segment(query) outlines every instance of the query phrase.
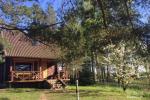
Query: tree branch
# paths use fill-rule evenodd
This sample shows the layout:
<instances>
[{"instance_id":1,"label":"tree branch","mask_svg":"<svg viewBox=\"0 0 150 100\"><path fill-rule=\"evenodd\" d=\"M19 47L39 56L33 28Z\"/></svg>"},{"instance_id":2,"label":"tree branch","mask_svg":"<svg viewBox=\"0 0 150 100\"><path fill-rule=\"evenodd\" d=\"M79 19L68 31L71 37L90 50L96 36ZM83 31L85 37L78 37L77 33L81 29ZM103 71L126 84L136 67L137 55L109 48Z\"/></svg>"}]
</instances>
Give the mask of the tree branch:
<instances>
[{"instance_id":1,"label":"tree branch","mask_svg":"<svg viewBox=\"0 0 150 100\"><path fill-rule=\"evenodd\" d=\"M127 3L127 0L123 0L124 2L125 7L127 15L129 19L130 25L131 23L132 30L134 30L134 26L132 22L131 17Z\"/></svg>"},{"instance_id":2,"label":"tree branch","mask_svg":"<svg viewBox=\"0 0 150 100\"><path fill-rule=\"evenodd\" d=\"M103 23L105 28L107 28L107 25L105 12L103 6L103 1L101 0L96 0L98 5L99 6L102 13Z\"/></svg>"},{"instance_id":3,"label":"tree branch","mask_svg":"<svg viewBox=\"0 0 150 100\"><path fill-rule=\"evenodd\" d=\"M21 32L26 36L32 39L33 39L33 37L32 37L27 33L29 31L33 29L27 28L19 28L15 26L9 25L2 23L0 23L0 29L11 30L9 31L17 30ZM64 22L57 22L59 23L55 23L50 25L42 25L44 26L37 29L34 29L32 30L38 30L43 29L50 27L51 27L58 24L62 23ZM47 46L51 46L50 45L41 40L37 39L34 38L34 40L35 40ZM28 31L26 33L25 30L26 31Z\"/></svg>"}]
</instances>

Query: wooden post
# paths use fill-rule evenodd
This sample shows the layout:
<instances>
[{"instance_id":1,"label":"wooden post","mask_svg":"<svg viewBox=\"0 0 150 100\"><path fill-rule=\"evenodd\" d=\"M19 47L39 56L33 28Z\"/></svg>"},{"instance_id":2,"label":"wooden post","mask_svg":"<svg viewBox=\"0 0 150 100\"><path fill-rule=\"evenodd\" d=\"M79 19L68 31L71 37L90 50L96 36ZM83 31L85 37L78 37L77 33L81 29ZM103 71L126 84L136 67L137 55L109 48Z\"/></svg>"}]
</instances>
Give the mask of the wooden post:
<instances>
[{"instance_id":1,"label":"wooden post","mask_svg":"<svg viewBox=\"0 0 150 100\"><path fill-rule=\"evenodd\" d=\"M9 88L13 87L12 86L10 81L9 84Z\"/></svg>"},{"instance_id":2,"label":"wooden post","mask_svg":"<svg viewBox=\"0 0 150 100\"><path fill-rule=\"evenodd\" d=\"M32 63L32 69L30 70L35 71L34 68L35 70L34 66L35 68L34 64L34 60Z\"/></svg>"},{"instance_id":3,"label":"wooden post","mask_svg":"<svg viewBox=\"0 0 150 100\"><path fill-rule=\"evenodd\" d=\"M44 80L43 79L43 73L42 69L41 58L38 62L38 65L40 73L40 79Z\"/></svg>"},{"instance_id":4,"label":"wooden post","mask_svg":"<svg viewBox=\"0 0 150 100\"><path fill-rule=\"evenodd\" d=\"M40 79L43 79L42 75L43 77L42 72L42 68L40 64Z\"/></svg>"},{"instance_id":5,"label":"wooden post","mask_svg":"<svg viewBox=\"0 0 150 100\"><path fill-rule=\"evenodd\" d=\"M77 100L81 100L79 98L79 89L78 84L79 86L78 78L76 81L76 88Z\"/></svg>"},{"instance_id":6,"label":"wooden post","mask_svg":"<svg viewBox=\"0 0 150 100\"><path fill-rule=\"evenodd\" d=\"M11 81L14 81L13 73L13 69L11 65L10 67L10 71L11 77Z\"/></svg>"},{"instance_id":7,"label":"wooden post","mask_svg":"<svg viewBox=\"0 0 150 100\"><path fill-rule=\"evenodd\" d=\"M5 83L6 79L6 63L5 61L3 68L3 83Z\"/></svg>"},{"instance_id":8,"label":"wooden post","mask_svg":"<svg viewBox=\"0 0 150 100\"><path fill-rule=\"evenodd\" d=\"M60 79L60 71L57 65L56 64L58 75L58 79Z\"/></svg>"},{"instance_id":9,"label":"wooden post","mask_svg":"<svg viewBox=\"0 0 150 100\"><path fill-rule=\"evenodd\" d=\"M80 100L79 95L79 86L78 75L77 68L76 70L76 90L77 100Z\"/></svg>"}]
</instances>

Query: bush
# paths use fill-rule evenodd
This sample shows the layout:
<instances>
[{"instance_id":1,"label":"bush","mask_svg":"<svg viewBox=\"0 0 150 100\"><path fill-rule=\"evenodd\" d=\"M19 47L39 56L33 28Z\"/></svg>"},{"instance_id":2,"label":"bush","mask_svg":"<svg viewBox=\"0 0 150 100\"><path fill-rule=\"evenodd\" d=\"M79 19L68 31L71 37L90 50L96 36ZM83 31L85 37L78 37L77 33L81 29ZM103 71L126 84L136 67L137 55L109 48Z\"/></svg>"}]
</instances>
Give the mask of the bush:
<instances>
[{"instance_id":1,"label":"bush","mask_svg":"<svg viewBox=\"0 0 150 100\"><path fill-rule=\"evenodd\" d=\"M90 60L86 60L82 66L82 71L79 72L79 85L91 85L95 84L94 78L94 74L91 70L91 61Z\"/></svg>"},{"instance_id":2,"label":"bush","mask_svg":"<svg viewBox=\"0 0 150 100\"><path fill-rule=\"evenodd\" d=\"M94 77L92 76L94 76L92 72L86 71L82 71L81 73L80 71L79 84L80 85L91 85L95 84Z\"/></svg>"}]
</instances>

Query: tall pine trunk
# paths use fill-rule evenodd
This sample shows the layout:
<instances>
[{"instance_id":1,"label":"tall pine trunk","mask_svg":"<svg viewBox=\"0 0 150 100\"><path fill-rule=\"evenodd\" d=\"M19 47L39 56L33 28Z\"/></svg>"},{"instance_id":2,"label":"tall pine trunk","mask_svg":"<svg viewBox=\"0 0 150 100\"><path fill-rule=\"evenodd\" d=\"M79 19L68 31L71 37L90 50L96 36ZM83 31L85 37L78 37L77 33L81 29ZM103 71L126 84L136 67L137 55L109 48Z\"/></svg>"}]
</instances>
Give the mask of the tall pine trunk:
<instances>
[{"instance_id":1,"label":"tall pine trunk","mask_svg":"<svg viewBox=\"0 0 150 100\"><path fill-rule=\"evenodd\" d=\"M93 74L93 78L95 80L93 80L95 84L97 79L97 78L95 70L95 58L94 60L95 56L94 58L94 53L95 52L91 51L91 65Z\"/></svg>"}]
</instances>

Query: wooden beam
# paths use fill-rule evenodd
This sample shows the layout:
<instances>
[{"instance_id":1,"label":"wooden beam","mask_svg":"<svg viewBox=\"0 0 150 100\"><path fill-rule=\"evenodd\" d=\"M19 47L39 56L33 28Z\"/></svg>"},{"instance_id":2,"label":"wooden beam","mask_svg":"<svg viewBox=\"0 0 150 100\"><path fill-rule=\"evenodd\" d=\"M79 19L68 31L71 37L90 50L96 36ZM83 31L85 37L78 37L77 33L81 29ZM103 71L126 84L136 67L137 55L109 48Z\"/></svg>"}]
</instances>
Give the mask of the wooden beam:
<instances>
[{"instance_id":1,"label":"wooden beam","mask_svg":"<svg viewBox=\"0 0 150 100\"><path fill-rule=\"evenodd\" d=\"M43 79L43 72L42 74L43 70L42 72L41 60L39 60L38 65L40 72L40 78Z\"/></svg>"},{"instance_id":2,"label":"wooden beam","mask_svg":"<svg viewBox=\"0 0 150 100\"><path fill-rule=\"evenodd\" d=\"M35 67L34 69L35 65L34 67L34 62L33 60L32 65L31 71L34 71Z\"/></svg>"},{"instance_id":3,"label":"wooden beam","mask_svg":"<svg viewBox=\"0 0 150 100\"><path fill-rule=\"evenodd\" d=\"M43 78L42 75L43 77L42 73L42 69L40 65L40 78L43 79Z\"/></svg>"},{"instance_id":4,"label":"wooden beam","mask_svg":"<svg viewBox=\"0 0 150 100\"><path fill-rule=\"evenodd\" d=\"M7 81L10 83L22 83L25 82L23 83L32 82L41 82L45 80L22 80L20 81Z\"/></svg>"},{"instance_id":5,"label":"wooden beam","mask_svg":"<svg viewBox=\"0 0 150 100\"><path fill-rule=\"evenodd\" d=\"M38 61L38 59L26 58L13 58L14 61L21 62L29 62Z\"/></svg>"},{"instance_id":6,"label":"wooden beam","mask_svg":"<svg viewBox=\"0 0 150 100\"><path fill-rule=\"evenodd\" d=\"M14 67L10 66L10 69L11 81L14 81L13 72L13 68Z\"/></svg>"}]
</instances>

